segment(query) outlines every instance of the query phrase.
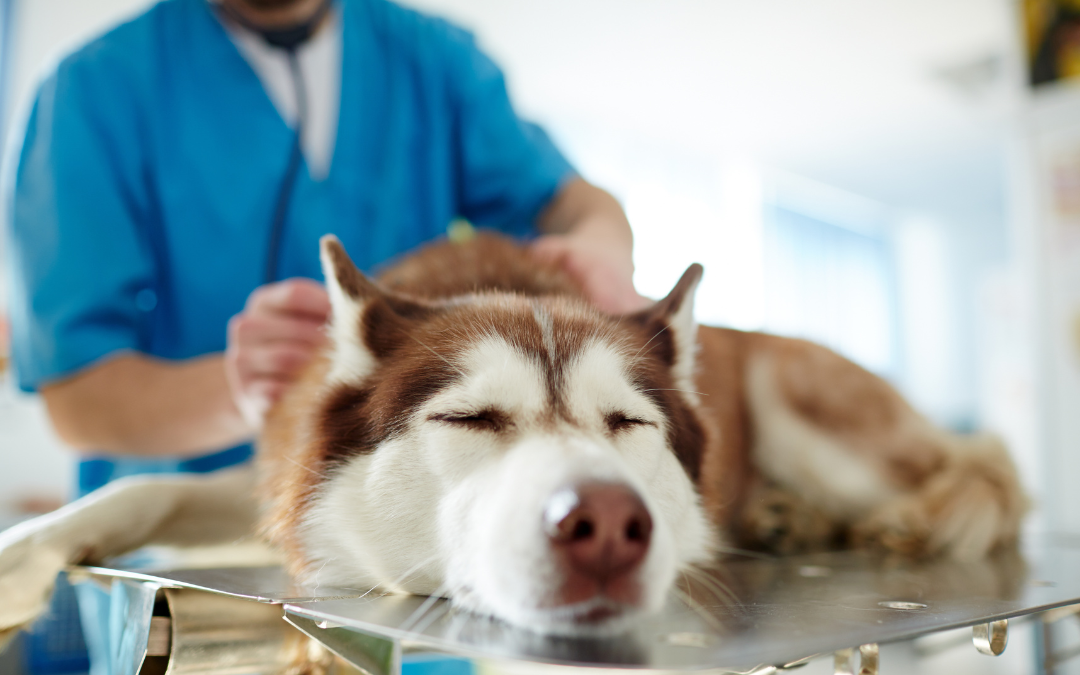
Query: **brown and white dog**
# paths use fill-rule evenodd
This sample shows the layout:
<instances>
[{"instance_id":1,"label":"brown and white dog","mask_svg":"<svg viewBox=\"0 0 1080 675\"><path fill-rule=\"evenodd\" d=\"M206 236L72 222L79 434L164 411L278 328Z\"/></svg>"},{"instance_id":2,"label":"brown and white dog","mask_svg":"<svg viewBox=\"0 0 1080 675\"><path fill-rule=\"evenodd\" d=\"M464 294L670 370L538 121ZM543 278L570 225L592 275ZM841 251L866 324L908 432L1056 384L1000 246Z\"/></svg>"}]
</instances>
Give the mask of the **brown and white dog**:
<instances>
[{"instance_id":1,"label":"brown and white dog","mask_svg":"<svg viewBox=\"0 0 1080 675\"><path fill-rule=\"evenodd\" d=\"M56 571L65 563L114 554L149 543L205 543L252 531L256 520L298 578L317 584L447 596L464 608L544 632L611 631L660 606L680 570L711 559L728 544L785 553L841 546L869 547L910 556L941 555L970 560L1015 541L1026 504L1012 462L998 441L988 436L964 437L936 429L882 380L821 346L800 340L695 325L692 299L703 270L693 265L666 298L636 315L607 316L590 307L570 278L505 239L483 234L467 244L438 244L414 254L373 282L358 271L335 238L324 238L321 257L333 307L329 347L269 415L258 458L259 505L250 498L248 470L207 477L140 478L119 482L69 507L0 535L0 630L26 621L39 612Z\"/></svg>"}]
</instances>

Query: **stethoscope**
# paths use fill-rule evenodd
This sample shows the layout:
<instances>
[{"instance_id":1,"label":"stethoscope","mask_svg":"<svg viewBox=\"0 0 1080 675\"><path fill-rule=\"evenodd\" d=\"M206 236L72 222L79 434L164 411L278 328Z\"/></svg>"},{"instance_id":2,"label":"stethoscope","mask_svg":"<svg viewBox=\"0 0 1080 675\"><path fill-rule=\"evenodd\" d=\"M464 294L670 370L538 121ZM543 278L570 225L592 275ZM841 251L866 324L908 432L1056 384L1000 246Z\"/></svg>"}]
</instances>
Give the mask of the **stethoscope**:
<instances>
[{"instance_id":1,"label":"stethoscope","mask_svg":"<svg viewBox=\"0 0 1080 675\"><path fill-rule=\"evenodd\" d=\"M284 50L287 56L290 74L297 100L297 113L295 131L287 167L281 179L269 232L268 247L264 277L264 284L276 281L283 230L294 187L302 161L302 140L308 112L307 91L298 58L298 47L311 38L329 11L332 0L323 0L315 14L302 24L279 29L269 29L254 25L224 2L218 4L219 9L232 20L258 35L271 46Z\"/></svg>"}]
</instances>

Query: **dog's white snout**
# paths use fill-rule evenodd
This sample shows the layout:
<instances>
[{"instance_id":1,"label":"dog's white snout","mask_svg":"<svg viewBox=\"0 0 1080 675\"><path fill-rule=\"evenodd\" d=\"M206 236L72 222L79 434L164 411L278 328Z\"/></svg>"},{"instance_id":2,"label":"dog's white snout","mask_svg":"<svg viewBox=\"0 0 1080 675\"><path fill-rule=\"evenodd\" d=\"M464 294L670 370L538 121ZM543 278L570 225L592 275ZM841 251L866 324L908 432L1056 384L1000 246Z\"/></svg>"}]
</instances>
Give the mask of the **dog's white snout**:
<instances>
[{"instance_id":1,"label":"dog's white snout","mask_svg":"<svg viewBox=\"0 0 1080 675\"><path fill-rule=\"evenodd\" d=\"M655 610L662 602L675 568L669 517L652 492L646 476L616 448L599 440L571 434L543 434L524 440L458 486L444 502L444 545L452 552L447 581L471 592L456 599L462 606L547 631L610 630L643 611Z\"/></svg>"}]
</instances>

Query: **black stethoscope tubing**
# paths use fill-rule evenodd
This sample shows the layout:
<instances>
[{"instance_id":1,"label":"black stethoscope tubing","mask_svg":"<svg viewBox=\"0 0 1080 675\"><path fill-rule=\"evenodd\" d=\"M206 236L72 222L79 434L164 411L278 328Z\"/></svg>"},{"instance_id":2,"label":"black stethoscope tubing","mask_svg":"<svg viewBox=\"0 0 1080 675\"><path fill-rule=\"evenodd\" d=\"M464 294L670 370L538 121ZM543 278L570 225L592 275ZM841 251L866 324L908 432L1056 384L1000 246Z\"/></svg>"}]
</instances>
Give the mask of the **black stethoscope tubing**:
<instances>
[{"instance_id":1,"label":"black stethoscope tubing","mask_svg":"<svg viewBox=\"0 0 1080 675\"><path fill-rule=\"evenodd\" d=\"M286 169L279 185L269 232L267 254L263 279L265 284L277 280L281 244L288 212L300 168L303 162L303 134L307 122L308 108L307 93L297 49L312 36L329 11L333 0L324 0L313 16L302 24L278 29L268 29L254 25L224 1L218 4L221 11L238 23L259 35L271 46L282 49L286 53L297 104L297 112L294 136Z\"/></svg>"}]
</instances>

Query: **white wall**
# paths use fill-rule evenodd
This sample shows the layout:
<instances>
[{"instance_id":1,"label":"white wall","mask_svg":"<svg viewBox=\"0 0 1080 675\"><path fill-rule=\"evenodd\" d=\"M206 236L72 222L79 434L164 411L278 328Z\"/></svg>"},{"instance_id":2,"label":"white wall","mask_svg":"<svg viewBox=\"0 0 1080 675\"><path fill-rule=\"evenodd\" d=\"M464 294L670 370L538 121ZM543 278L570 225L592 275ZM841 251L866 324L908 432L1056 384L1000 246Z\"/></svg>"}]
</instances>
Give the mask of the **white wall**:
<instances>
[{"instance_id":1,"label":"white wall","mask_svg":"<svg viewBox=\"0 0 1080 675\"><path fill-rule=\"evenodd\" d=\"M11 65L9 85L2 112L5 126L3 138L9 140L13 124L18 127L21 115L44 73L48 72L60 58L89 39L101 33L111 26L151 4L150 0L13 0L11 37L13 42L8 53Z\"/></svg>"},{"instance_id":2,"label":"white wall","mask_svg":"<svg viewBox=\"0 0 1080 675\"><path fill-rule=\"evenodd\" d=\"M628 135L697 152L749 158L909 210L994 210L993 190L1002 186L992 161L997 139L1007 120L999 115L1009 63L1006 47L1012 35L1011 0L889 0L867 3L856 0L759 0L551 0L544 2L492 0L405 0L410 4L448 15L473 29L509 74L513 91L524 110L544 120L590 125L599 133ZM988 56L1002 56L1000 72L973 95L960 92L943 73Z\"/></svg>"},{"instance_id":3,"label":"white wall","mask_svg":"<svg viewBox=\"0 0 1080 675\"><path fill-rule=\"evenodd\" d=\"M17 394L7 377L0 377L0 519L21 508L21 504L30 501L52 502L65 501L71 493L75 484L75 466L71 454L52 434L43 407L37 398Z\"/></svg>"}]
</instances>

